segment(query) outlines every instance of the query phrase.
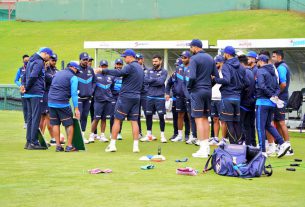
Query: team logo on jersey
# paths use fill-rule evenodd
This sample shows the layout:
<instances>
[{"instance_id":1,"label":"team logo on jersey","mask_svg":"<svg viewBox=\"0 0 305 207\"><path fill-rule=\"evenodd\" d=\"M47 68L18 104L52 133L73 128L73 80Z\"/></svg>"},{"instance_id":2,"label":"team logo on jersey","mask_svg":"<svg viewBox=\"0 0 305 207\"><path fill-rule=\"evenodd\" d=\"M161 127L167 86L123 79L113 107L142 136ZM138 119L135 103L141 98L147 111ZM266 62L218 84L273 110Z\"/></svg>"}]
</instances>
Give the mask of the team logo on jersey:
<instances>
[{"instance_id":1,"label":"team logo on jersey","mask_svg":"<svg viewBox=\"0 0 305 207\"><path fill-rule=\"evenodd\" d=\"M88 74L91 74L91 72L92 71L88 70Z\"/></svg>"}]
</instances>

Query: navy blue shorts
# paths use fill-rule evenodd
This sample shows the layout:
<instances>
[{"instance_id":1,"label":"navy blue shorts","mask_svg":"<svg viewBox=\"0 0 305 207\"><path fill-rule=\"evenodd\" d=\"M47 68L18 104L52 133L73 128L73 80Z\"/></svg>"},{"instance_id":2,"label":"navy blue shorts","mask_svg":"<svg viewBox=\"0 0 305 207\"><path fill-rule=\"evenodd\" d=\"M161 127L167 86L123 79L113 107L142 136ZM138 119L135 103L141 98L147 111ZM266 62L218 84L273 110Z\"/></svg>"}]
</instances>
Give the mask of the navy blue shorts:
<instances>
[{"instance_id":1,"label":"navy blue shorts","mask_svg":"<svg viewBox=\"0 0 305 207\"><path fill-rule=\"evenodd\" d=\"M274 112L274 121L283 121L285 120L285 116L286 106L282 107L284 108L276 108Z\"/></svg>"},{"instance_id":2,"label":"navy blue shorts","mask_svg":"<svg viewBox=\"0 0 305 207\"><path fill-rule=\"evenodd\" d=\"M148 115L152 115L156 113L154 112L156 112L161 115L166 113L165 104L165 99L163 98L147 98L146 105L146 114Z\"/></svg>"},{"instance_id":3,"label":"navy blue shorts","mask_svg":"<svg viewBox=\"0 0 305 207\"><path fill-rule=\"evenodd\" d=\"M204 117L208 117L210 114L211 97L211 93L209 93L206 91L202 91L198 92L193 92L190 94L191 98L191 110L192 108L191 115L192 117L197 118Z\"/></svg>"},{"instance_id":4,"label":"navy blue shorts","mask_svg":"<svg viewBox=\"0 0 305 207\"><path fill-rule=\"evenodd\" d=\"M222 99L221 102L221 110L220 119L224 121L240 121L240 100L238 99Z\"/></svg>"},{"instance_id":5,"label":"navy blue shorts","mask_svg":"<svg viewBox=\"0 0 305 207\"><path fill-rule=\"evenodd\" d=\"M73 125L73 115L70 105L69 107L61 108L57 108L49 107L50 111L50 124L53 125L60 125L62 122L63 126L69 126Z\"/></svg>"},{"instance_id":6,"label":"navy blue shorts","mask_svg":"<svg viewBox=\"0 0 305 207\"><path fill-rule=\"evenodd\" d=\"M116 103L115 107L114 116L116 119L123 120L127 117L127 119L133 121L137 121L139 116L140 104L140 96L139 98L135 98L119 97Z\"/></svg>"},{"instance_id":7,"label":"navy blue shorts","mask_svg":"<svg viewBox=\"0 0 305 207\"><path fill-rule=\"evenodd\" d=\"M219 117L221 113L221 101L219 100L212 100L211 103L211 117Z\"/></svg>"},{"instance_id":8,"label":"navy blue shorts","mask_svg":"<svg viewBox=\"0 0 305 207\"><path fill-rule=\"evenodd\" d=\"M105 101L103 102L96 102L95 100L94 105L94 118L95 120L99 120L101 119L103 120L108 119L112 116L113 112L113 104L110 102Z\"/></svg>"},{"instance_id":9,"label":"navy blue shorts","mask_svg":"<svg viewBox=\"0 0 305 207\"><path fill-rule=\"evenodd\" d=\"M43 97L40 101L41 105L41 114L45 115L49 113L48 100L48 93L45 93Z\"/></svg>"},{"instance_id":10,"label":"navy blue shorts","mask_svg":"<svg viewBox=\"0 0 305 207\"><path fill-rule=\"evenodd\" d=\"M183 97L177 97L176 100L176 111L179 112L187 112L187 110L186 99Z\"/></svg>"}]
</instances>

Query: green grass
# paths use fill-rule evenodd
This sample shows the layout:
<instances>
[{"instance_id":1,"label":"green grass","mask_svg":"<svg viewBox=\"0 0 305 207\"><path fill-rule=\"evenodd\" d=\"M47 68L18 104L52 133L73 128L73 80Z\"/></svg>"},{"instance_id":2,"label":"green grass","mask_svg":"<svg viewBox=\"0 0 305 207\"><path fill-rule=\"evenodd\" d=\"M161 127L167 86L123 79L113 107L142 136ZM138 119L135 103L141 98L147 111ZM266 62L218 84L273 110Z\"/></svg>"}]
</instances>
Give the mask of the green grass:
<instances>
[{"instance_id":1,"label":"green grass","mask_svg":"<svg viewBox=\"0 0 305 207\"><path fill-rule=\"evenodd\" d=\"M23 149L25 132L22 128L22 112L2 111L0 115L0 142L0 155L1 159L0 170L0 206L117 206L215 206L303 206L305 201L304 193L305 189L305 170L304 165L295 172L287 172L284 167L275 167L273 177L265 177L249 180L219 176L212 172L205 174L200 173L197 177L180 176L175 174L176 168L190 166L201 171L207 159L194 159L189 155L196 150L196 146L190 146L183 143L176 143L160 144L159 142L145 143L140 144L141 153L137 154L132 153L131 131L128 123L124 123L123 135L124 140L117 143L118 153L104 153L106 144L98 143L87 145L87 151L74 153L56 153L53 147L46 151L27 151ZM296 155L292 157L285 157L281 159L271 158L270 162L275 166L285 165L295 158L305 159L305 149L304 134L290 133L291 139ZM149 171L140 170L140 166L150 163L137 160L140 156L148 154L156 154L159 145L161 145L163 153L167 160L161 163L154 163L156 168ZM111 168L114 172L110 174L89 175L87 169L98 168ZM174 159L189 157L190 161L184 164L175 163ZM172 126L168 123L166 131L167 138L171 135ZM154 129L159 128L154 123ZM159 136L159 131L154 133Z\"/></svg>"},{"instance_id":2,"label":"green grass","mask_svg":"<svg viewBox=\"0 0 305 207\"><path fill-rule=\"evenodd\" d=\"M83 42L86 40L99 41L106 40L182 40L196 38L209 40L211 44L215 44L217 39L274 38L293 38L304 37L305 31L305 18L304 14L281 11L272 11L261 10L257 11L236 11L228 12L167 19L128 21L69 21L47 22L0 22L0 52L1 56L0 67L0 83L4 84L12 83L17 69L21 64L21 56L26 53L33 54L40 46L49 46L58 54L60 60L77 60L79 53L83 51ZM93 49L88 51L93 55Z\"/></svg>"}]
</instances>

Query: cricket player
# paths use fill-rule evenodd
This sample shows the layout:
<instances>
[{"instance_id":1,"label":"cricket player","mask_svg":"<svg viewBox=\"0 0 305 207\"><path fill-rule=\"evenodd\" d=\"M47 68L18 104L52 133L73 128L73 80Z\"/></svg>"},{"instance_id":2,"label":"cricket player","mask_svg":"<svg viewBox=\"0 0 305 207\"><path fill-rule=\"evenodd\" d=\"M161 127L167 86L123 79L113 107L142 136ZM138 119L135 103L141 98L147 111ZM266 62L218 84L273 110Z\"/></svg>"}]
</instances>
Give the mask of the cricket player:
<instances>
[{"instance_id":1,"label":"cricket player","mask_svg":"<svg viewBox=\"0 0 305 207\"><path fill-rule=\"evenodd\" d=\"M166 112L165 105L165 83L167 76L167 72L162 66L162 58L158 55L154 55L152 59L153 68L148 70L148 74L145 77L145 84L148 84L147 91L147 95L146 114L147 136L141 139L141 141L148 141L152 140L152 131L153 119L153 115L157 112L159 117L160 123L161 139L159 140L163 143L167 142L164 132L165 128L165 120L164 116Z\"/></svg>"},{"instance_id":2,"label":"cricket player","mask_svg":"<svg viewBox=\"0 0 305 207\"><path fill-rule=\"evenodd\" d=\"M40 123L40 128L43 134L44 134L46 126L48 129L49 133L51 137L50 144L55 144L56 142L52 132L52 128L50 124L50 120L48 102L48 95L52 81L52 80L54 76L58 70L56 67L56 63L58 58L56 54L54 52L46 64L45 77L45 91L41 105L41 109L42 113Z\"/></svg>"},{"instance_id":3,"label":"cricket player","mask_svg":"<svg viewBox=\"0 0 305 207\"><path fill-rule=\"evenodd\" d=\"M194 55L190 59L189 67L190 73L188 85L188 90L190 91L191 107L192 111L191 114L195 119L200 148L197 152L192 154L193 157L202 158L207 158L210 152L210 148L208 142L209 135L210 129L208 118L210 114L211 93L212 85L212 81L211 76L219 77L215 62L213 58L202 49L202 44L201 40L197 39L193 39L190 44L190 50Z\"/></svg>"},{"instance_id":4,"label":"cricket player","mask_svg":"<svg viewBox=\"0 0 305 207\"><path fill-rule=\"evenodd\" d=\"M29 56L26 54L22 56L23 62L23 66L20 67L17 71L14 82L20 88L22 85L22 80L26 72L26 67L29 60ZM27 108L26 99L22 96L25 94L21 93L21 99L23 112L24 122L24 129L26 129L27 125Z\"/></svg>"},{"instance_id":5,"label":"cricket player","mask_svg":"<svg viewBox=\"0 0 305 207\"><path fill-rule=\"evenodd\" d=\"M108 61L106 60L101 60L100 62L98 74L97 72L96 77L96 83L94 91L94 119L91 126L91 132L89 140L89 142L94 142L94 138L95 138L94 132L97 128L97 126L100 119L101 121L101 132L100 141L102 142L106 142L110 141L106 138L105 134L106 124L106 119L110 119L113 113L113 108L112 103L114 100L112 93L112 88L114 88L114 77L109 75L102 74L102 70L108 68Z\"/></svg>"},{"instance_id":6,"label":"cricket player","mask_svg":"<svg viewBox=\"0 0 305 207\"><path fill-rule=\"evenodd\" d=\"M26 99L27 105L27 131L26 135L27 141L25 147L29 150L41 150L46 149L39 145L38 139L38 135L39 125L41 117L41 103L45 89L45 61L48 61L53 54L53 52L50 48L44 47L40 48L38 52L31 56L27 65L25 75L23 79L23 83L20 89Z\"/></svg>"},{"instance_id":7,"label":"cricket player","mask_svg":"<svg viewBox=\"0 0 305 207\"><path fill-rule=\"evenodd\" d=\"M56 73L53 79L51 84L50 89L48 96L48 104L50 111L50 123L52 126L52 131L56 141L56 152L63 152L61 151L69 152L78 151L72 145L74 131L73 120L73 115L71 107L69 101L71 97L74 108L74 113L76 118L79 119L80 117L80 112L78 108L78 98L77 94L78 86L78 79L75 74L81 70L78 64L74 62L70 62L65 69ZM65 149L61 146L60 139L60 126L61 122L66 129L67 135L67 144Z\"/></svg>"},{"instance_id":8,"label":"cricket player","mask_svg":"<svg viewBox=\"0 0 305 207\"><path fill-rule=\"evenodd\" d=\"M138 119L139 113L140 101L140 97L141 91L143 86L144 74L143 70L136 60L136 53L131 49L126 49L122 55L126 64L121 70L111 70L107 69L102 71L102 73L118 77L122 77L122 86L115 108L114 123L112 129L112 134L110 143L105 150L107 152L116 152L116 142L117 136L120 130L120 125L123 120L127 117L128 120L131 121L132 131L134 140L133 147L133 152L137 153L140 152L138 143L139 133Z\"/></svg>"},{"instance_id":9,"label":"cricket player","mask_svg":"<svg viewBox=\"0 0 305 207\"><path fill-rule=\"evenodd\" d=\"M93 69L92 68L88 66L89 57L88 53L84 52L79 55L80 65L80 71L76 75L78 78L78 92L79 90L78 99L78 105L81 116L80 119L81 127L83 135L84 136L86 129L87 122L88 116L90 110L91 100L93 94L93 90L95 86L96 82L95 74ZM83 140L87 144L90 142L86 139Z\"/></svg>"},{"instance_id":10,"label":"cricket player","mask_svg":"<svg viewBox=\"0 0 305 207\"><path fill-rule=\"evenodd\" d=\"M241 66L239 61L236 55L235 50L232 46L228 46L224 48L224 55L225 61L222 67L222 72L223 78L215 78L216 83L223 84L220 88L222 98L221 107L221 119L226 122L228 130L228 134L229 140L231 144L242 144L244 140L243 140L240 122L240 98L241 92L244 88L249 86L249 81L246 76L246 71L243 66Z\"/></svg>"},{"instance_id":11,"label":"cricket player","mask_svg":"<svg viewBox=\"0 0 305 207\"><path fill-rule=\"evenodd\" d=\"M259 68L257 73L256 90L256 94L257 98L256 103L256 119L257 133L258 135L260 148L264 155L267 157L265 142L266 138L266 130L273 136L280 146L278 154L278 158L284 156L290 148L290 142L284 142L284 140L275 128L271 123L272 119L276 106L270 99L272 97L276 97L280 92L280 88L277 82L277 78L275 74L273 65L268 63L269 58L265 55L258 55L258 62Z\"/></svg>"}]
</instances>

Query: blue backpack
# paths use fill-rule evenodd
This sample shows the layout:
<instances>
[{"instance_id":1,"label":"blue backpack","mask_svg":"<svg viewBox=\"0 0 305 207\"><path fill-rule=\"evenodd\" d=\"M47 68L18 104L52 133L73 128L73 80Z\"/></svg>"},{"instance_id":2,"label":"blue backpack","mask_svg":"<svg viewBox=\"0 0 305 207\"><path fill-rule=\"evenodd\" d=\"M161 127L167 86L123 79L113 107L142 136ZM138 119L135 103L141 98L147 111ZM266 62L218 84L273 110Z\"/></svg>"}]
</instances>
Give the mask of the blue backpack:
<instances>
[{"instance_id":1,"label":"blue backpack","mask_svg":"<svg viewBox=\"0 0 305 207\"><path fill-rule=\"evenodd\" d=\"M272 176L272 169L271 165L265 166L266 158L258 148L244 145L227 144L229 145L222 145L215 149L212 155L208 159L204 168L204 173L212 169L213 169L215 173L219 175L237 177L246 178L259 177L264 174L267 176ZM211 161L211 167L209 168L207 167ZM266 168L271 168L270 173Z\"/></svg>"}]
</instances>

